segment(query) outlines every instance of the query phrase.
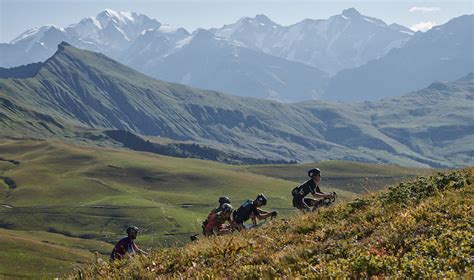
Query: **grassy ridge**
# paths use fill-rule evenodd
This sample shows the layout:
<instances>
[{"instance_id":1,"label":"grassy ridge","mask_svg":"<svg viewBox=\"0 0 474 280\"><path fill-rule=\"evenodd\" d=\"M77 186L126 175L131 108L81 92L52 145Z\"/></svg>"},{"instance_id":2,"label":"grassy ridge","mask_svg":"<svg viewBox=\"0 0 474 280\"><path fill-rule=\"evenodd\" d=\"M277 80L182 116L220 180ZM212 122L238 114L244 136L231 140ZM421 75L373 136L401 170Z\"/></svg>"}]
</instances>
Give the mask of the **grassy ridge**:
<instances>
[{"instance_id":1,"label":"grassy ridge","mask_svg":"<svg viewBox=\"0 0 474 280\"><path fill-rule=\"evenodd\" d=\"M186 247L155 251L149 258L136 258L119 263L93 266L81 272L80 276L87 278L104 277L119 278L123 277L149 279L161 275L180 277L250 279L276 277L337 277L362 277L383 276L418 278L459 277L472 275L472 246L474 221L473 217L474 191L474 168L421 178L392 187L386 192L371 195L365 198L288 220L275 222L257 230L199 241Z\"/></svg>"}]
</instances>

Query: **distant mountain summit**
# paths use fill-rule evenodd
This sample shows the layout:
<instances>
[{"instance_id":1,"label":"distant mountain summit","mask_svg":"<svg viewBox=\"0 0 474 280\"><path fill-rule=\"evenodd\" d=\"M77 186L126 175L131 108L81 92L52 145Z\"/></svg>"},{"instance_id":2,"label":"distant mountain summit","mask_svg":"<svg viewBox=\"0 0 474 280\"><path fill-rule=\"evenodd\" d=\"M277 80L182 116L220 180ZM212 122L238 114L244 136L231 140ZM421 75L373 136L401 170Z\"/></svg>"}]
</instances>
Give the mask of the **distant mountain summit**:
<instances>
[{"instance_id":1,"label":"distant mountain summit","mask_svg":"<svg viewBox=\"0 0 474 280\"><path fill-rule=\"evenodd\" d=\"M381 20L363 15L353 8L343 10L342 14L333 16L325 20L317 20L307 19L290 26L282 26L273 22L265 16L259 15L254 18L243 18L231 25L226 25L219 29L212 30L216 35L241 42L247 47L289 60L304 63L330 73L335 73L342 69L359 66L370 60L381 57L387 53L390 49L402 46L415 33L400 25L387 25Z\"/></svg>"},{"instance_id":2,"label":"distant mountain summit","mask_svg":"<svg viewBox=\"0 0 474 280\"><path fill-rule=\"evenodd\" d=\"M54 26L45 26L31 29L23 33L9 43L11 44L0 44L0 67L9 67L36 62L43 61L52 55L60 42L66 41L78 47L100 52L112 57L116 57L123 51L128 48L139 35L146 30L159 28L161 24L155 20L151 19L144 15L130 12L115 11L110 9L106 9L94 17L85 18L76 24L72 24L65 28L61 28Z\"/></svg>"},{"instance_id":3,"label":"distant mountain summit","mask_svg":"<svg viewBox=\"0 0 474 280\"><path fill-rule=\"evenodd\" d=\"M442 25L434 27L426 32L417 32L410 41L400 48L393 49L385 56L357 68L344 70L337 74L331 79L322 99L346 101L356 101L373 100L400 95L400 93L407 92L426 87L434 81L445 81L454 80L474 70L474 39L474 15L466 15L453 19Z\"/></svg>"},{"instance_id":4,"label":"distant mountain summit","mask_svg":"<svg viewBox=\"0 0 474 280\"><path fill-rule=\"evenodd\" d=\"M144 30L160 28L161 24L155 20L144 15L130 12L115 11L110 9L106 9L95 17L91 17L83 19L79 23L68 26L65 30L68 34L72 43L80 47L87 47L88 44L96 44L97 50L115 57L130 45Z\"/></svg>"},{"instance_id":5,"label":"distant mountain summit","mask_svg":"<svg viewBox=\"0 0 474 280\"><path fill-rule=\"evenodd\" d=\"M272 21L266 15L257 15L253 18L247 17L240 18L236 23L225 25L219 29L211 29L212 32L218 36L238 41L244 45L253 49L269 53L270 51L267 47L269 43L268 41L273 39L272 37L274 32L282 27L282 26Z\"/></svg>"}]
</instances>

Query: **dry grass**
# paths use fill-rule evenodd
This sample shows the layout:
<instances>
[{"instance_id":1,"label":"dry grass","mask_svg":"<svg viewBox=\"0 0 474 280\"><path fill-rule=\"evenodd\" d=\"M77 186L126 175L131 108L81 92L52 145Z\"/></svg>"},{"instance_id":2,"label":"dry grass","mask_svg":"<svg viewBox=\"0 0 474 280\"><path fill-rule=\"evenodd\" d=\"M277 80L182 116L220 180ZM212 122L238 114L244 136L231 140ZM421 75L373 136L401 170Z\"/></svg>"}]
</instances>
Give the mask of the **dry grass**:
<instances>
[{"instance_id":1,"label":"dry grass","mask_svg":"<svg viewBox=\"0 0 474 280\"><path fill-rule=\"evenodd\" d=\"M469 277L473 272L472 266L474 231L473 207L474 203L473 169L420 178L391 188L387 192L375 194L341 205L291 219L272 222L259 229L231 235L203 240L183 247L154 251L150 257L135 258L116 263L91 266L70 278L119 278L152 279L156 277L252 279L273 278L347 278L395 277L400 278L445 278Z\"/></svg>"}]
</instances>

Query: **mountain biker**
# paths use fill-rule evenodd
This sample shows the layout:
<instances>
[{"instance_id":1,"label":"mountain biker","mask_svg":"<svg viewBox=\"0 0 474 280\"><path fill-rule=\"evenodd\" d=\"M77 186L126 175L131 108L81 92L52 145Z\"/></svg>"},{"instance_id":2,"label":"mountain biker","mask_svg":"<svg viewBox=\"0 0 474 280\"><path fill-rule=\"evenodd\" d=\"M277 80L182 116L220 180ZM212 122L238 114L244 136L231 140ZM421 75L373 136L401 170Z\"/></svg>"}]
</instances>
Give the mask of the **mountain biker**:
<instances>
[{"instance_id":1,"label":"mountain biker","mask_svg":"<svg viewBox=\"0 0 474 280\"><path fill-rule=\"evenodd\" d=\"M222 210L222 206L225 204L231 204L231 202L229 198L224 196L223 197L219 197L218 204L219 202L219 207L215 208L214 211L217 212L218 212Z\"/></svg>"},{"instance_id":2,"label":"mountain biker","mask_svg":"<svg viewBox=\"0 0 474 280\"><path fill-rule=\"evenodd\" d=\"M231 202L230 199L228 197L222 196L221 198L220 196L218 200L219 206L215 208L210 211L207 218L203 221L201 226L203 231L203 233L206 237L206 225L208 224L210 216L222 211L222 206L225 204L229 204L230 206Z\"/></svg>"},{"instance_id":3,"label":"mountain biker","mask_svg":"<svg viewBox=\"0 0 474 280\"><path fill-rule=\"evenodd\" d=\"M324 193L320 190L319 185L321 178L321 171L317 168L312 169L308 170L308 175L311 179L297 187L292 190L293 200L293 206L304 212L307 211L311 211L311 207L314 206L319 205L319 202L323 199L335 199L335 193ZM316 199L304 197L311 193Z\"/></svg>"},{"instance_id":4,"label":"mountain biker","mask_svg":"<svg viewBox=\"0 0 474 280\"><path fill-rule=\"evenodd\" d=\"M139 229L135 226L130 226L126 229L127 237L122 238L114 247L111 253L110 258L111 261L117 260L121 260L127 253L131 255L138 254L147 255L147 253L139 248L134 241L138 235Z\"/></svg>"},{"instance_id":5,"label":"mountain biker","mask_svg":"<svg viewBox=\"0 0 474 280\"><path fill-rule=\"evenodd\" d=\"M205 236L220 235L227 234L225 233L230 233L230 228L224 224L227 220L230 224L233 208L229 203L225 203L218 207L222 210L214 213L211 212L208 217L207 221L208 221L204 228L204 232Z\"/></svg>"},{"instance_id":6,"label":"mountain biker","mask_svg":"<svg viewBox=\"0 0 474 280\"><path fill-rule=\"evenodd\" d=\"M257 222L256 219L258 218L259 220L277 216L277 211L268 212L258 208L267 204L267 200L264 194L259 194L254 201L250 200L245 201L237 210L233 212L233 227L238 230L244 229L243 223L250 218L252 219L253 226L257 226Z\"/></svg>"}]
</instances>

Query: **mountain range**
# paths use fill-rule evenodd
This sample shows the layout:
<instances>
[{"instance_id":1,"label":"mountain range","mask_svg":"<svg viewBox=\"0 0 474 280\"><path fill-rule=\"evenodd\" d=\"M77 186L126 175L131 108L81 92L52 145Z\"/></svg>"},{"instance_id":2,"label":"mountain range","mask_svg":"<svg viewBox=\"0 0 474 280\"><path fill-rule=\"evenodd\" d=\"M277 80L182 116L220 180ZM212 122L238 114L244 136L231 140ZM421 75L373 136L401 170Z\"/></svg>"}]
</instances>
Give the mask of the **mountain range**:
<instances>
[{"instance_id":1,"label":"mountain range","mask_svg":"<svg viewBox=\"0 0 474 280\"><path fill-rule=\"evenodd\" d=\"M101 130L125 130L136 134L165 137L181 141L190 141L210 146L246 158L265 158L273 160L285 160L310 161L328 159L343 159L373 162L386 162L417 166L460 166L473 164L474 136L474 97L474 77L472 73L462 79L450 83L440 82L434 83L425 89L395 98L374 102L344 104L317 101L289 104L247 97L241 97L164 82L146 76L101 54L78 49L63 42L53 56L42 63L4 71L0 80L0 117L1 137L56 137L66 140L86 137L88 142L96 142L107 137Z\"/></svg>"},{"instance_id":2,"label":"mountain range","mask_svg":"<svg viewBox=\"0 0 474 280\"><path fill-rule=\"evenodd\" d=\"M199 88L212 89L231 93L241 96L247 96L285 101L304 100L319 96L321 85L325 83L327 74L313 67L300 63L291 61L276 57L245 47L241 43L216 36L209 31L201 29L181 40L173 41L182 37L184 31L178 30L173 33L167 33L165 37L161 32L149 31L139 38L122 59L124 63L150 76L168 81L191 85ZM172 43L171 49L162 49Z\"/></svg>"},{"instance_id":3,"label":"mountain range","mask_svg":"<svg viewBox=\"0 0 474 280\"><path fill-rule=\"evenodd\" d=\"M330 81L324 96L328 100L358 101L379 99L384 97L395 96L400 94L429 86L434 81L455 80L474 70L474 15L465 15L451 20L444 24L433 28L426 32L418 32L402 48L394 48L386 55L378 59L370 61L366 64L356 68L343 70L336 74Z\"/></svg>"},{"instance_id":4,"label":"mountain range","mask_svg":"<svg viewBox=\"0 0 474 280\"><path fill-rule=\"evenodd\" d=\"M173 28L141 14L115 11L108 9L93 17L86 18L65 28L45 26L28 30L7 44L0 44L0 67L12 67L34 62L42 62L52 55L61 41L65 41L77 47L102 53L145 74L158 79L185 84L200 88L223 91L241 96L248 96L290 102L315 99L326 100L375 100L404 93L422 88L437 80L455 80L472 71L472 52L466 51L473 48L472 35L472 15L460 17L426 32L415 32L398 24L387 24L379 19L360 14L356 9L352 8L327 19L319 20L306 19L290 26L281 26L264 15L258 15L253 18L244 17L232 24L208 30L199 29L191 33L182 28ZM456 41L455 47L448 44Z\"/></svg>"},{"instance_id":5,"label":"mountain range","mask_svg":"<svg viewBox=\"0 0 474 280\"><path fill-rule=\"evenodd\" d=\"M243 18L233 24L226 25L219 29L212 30L216 35L243 43L247 47L275 56L311 65L328 73L333 74L343 69L356 67L364 64L369 61L383 56L390 50L404 45L414 33L411 29L396 24L388 25L382 20L362 15L354 8L344 10L341 14L322 20L307 19L289 26L282 26L275 23L264 15L258 15L254 18Z\"/></svg>"}]
</instances>

